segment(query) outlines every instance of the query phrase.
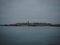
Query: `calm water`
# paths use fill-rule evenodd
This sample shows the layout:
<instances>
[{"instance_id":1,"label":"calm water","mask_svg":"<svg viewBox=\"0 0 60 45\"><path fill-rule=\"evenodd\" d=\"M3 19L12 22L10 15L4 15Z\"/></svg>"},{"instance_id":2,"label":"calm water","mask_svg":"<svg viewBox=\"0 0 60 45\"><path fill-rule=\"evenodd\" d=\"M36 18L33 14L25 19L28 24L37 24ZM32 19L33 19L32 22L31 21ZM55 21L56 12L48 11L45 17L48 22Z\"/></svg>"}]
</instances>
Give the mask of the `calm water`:
<instances>
[{"instance_id":1,"label":"calm water","mask_svg":"<svg viewBox=\"0 0 60 45\"><path fill-rule=\"evenodd\" d=\"M0 27L0 45L59 45L60 43L60 27Z\"/></svg>"}]
</instances>

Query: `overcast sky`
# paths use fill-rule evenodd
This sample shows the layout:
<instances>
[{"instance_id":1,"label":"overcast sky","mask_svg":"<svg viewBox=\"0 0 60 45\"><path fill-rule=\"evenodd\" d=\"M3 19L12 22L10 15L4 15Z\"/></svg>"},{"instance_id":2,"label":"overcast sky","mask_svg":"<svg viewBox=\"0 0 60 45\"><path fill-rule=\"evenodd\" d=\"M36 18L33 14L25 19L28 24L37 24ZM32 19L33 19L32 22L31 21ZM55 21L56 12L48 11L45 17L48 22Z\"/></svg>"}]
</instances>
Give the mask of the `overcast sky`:
<instances>
[{"instance_id":1,"label":"overcast sky","mask_svg":"<svg viewBox=\"0 0 60 45\"><path fill-rule=\"evenodd\" d=\"M31 22L41 22L45 23L43 22L52 23L60 23L60 0L0 0L0 24L3 24L7 23L5 24L9 23L13 23L26 22L28 20Z\"/></svg>"}]
</instances>

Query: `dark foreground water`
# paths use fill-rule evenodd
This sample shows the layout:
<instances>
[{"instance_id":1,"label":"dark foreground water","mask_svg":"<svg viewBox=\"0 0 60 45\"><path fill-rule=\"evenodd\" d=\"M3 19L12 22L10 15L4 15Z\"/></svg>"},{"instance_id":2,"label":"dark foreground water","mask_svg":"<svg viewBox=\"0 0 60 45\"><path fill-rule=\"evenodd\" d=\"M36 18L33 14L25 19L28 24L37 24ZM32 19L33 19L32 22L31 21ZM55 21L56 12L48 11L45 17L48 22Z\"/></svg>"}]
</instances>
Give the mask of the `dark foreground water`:
<instances>
[{"instance_id":1,"label":"dark foreground water","mask_svg":"<svg viewBox=\"0 0 60 45\"><path fill-rule=\"evenodd\" d=\"M0 45L60 45L60 27L0 27Z\"/></svg>"}]
</instances>

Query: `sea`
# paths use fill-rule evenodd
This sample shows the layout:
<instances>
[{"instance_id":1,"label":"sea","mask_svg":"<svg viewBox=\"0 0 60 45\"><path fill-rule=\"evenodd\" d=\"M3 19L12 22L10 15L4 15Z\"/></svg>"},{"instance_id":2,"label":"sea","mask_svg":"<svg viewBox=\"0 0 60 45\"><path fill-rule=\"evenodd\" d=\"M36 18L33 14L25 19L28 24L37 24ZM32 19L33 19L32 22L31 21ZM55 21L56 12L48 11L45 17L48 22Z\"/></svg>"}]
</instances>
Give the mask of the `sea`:
<instances>
[{"instance_id":1,"label":"sea","mask_svg":"<svg viewBox=\"0 0 60 45\"><path fill-rule=\"evenodd\" d=\"M23 26L25 27L21 26L23 27L10 26L0 26L0 45L60 45L60 27L47 27L49 26L43 27L33 27Z\"/></svg>"}]
</instances>

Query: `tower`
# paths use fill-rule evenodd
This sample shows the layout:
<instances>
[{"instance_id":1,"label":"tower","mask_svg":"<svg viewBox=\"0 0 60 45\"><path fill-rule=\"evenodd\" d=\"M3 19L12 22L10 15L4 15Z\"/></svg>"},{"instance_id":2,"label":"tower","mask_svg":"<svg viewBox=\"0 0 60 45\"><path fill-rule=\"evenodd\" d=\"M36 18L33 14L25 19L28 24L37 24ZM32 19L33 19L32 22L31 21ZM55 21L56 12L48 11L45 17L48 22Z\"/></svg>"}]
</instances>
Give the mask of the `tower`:
<instances>
[{"instance_id":1,"label":"tower","mask_svg":"<svg viewBox=\"0 0 60 45\"><path fill-rule=\"evenodd\" d=\"M29 24L29 20L27 20L27 24Z\"/></svg>"}]
</instances>

